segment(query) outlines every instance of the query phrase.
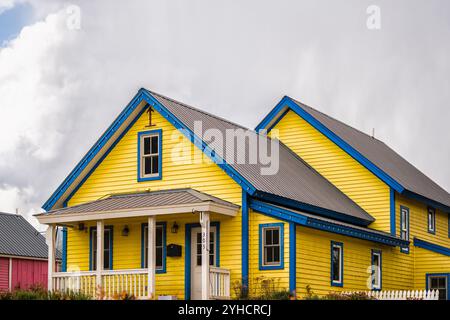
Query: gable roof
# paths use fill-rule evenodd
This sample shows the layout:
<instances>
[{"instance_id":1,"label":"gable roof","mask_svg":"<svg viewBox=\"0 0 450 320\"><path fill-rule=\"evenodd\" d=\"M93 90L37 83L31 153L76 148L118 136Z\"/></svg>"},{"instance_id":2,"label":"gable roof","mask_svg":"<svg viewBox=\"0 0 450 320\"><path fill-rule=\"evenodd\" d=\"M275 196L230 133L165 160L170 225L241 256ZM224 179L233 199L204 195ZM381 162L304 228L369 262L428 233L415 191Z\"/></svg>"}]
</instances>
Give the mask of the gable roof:
<instances>
[{"instance_id":1,"label":"gable roof","mask_svg":"<svg viewBox=\"0 0 450 320\"><path fill-rule=\"evenodd\" d=\"M347 152L386 183L398 192L418 199L440 208L445 211L450 212L450 194L402 157L383 142L368 135L311 107L308 106L289 97L284 97L280 102L264 120L257 126L257 130L264 128L270 130L282 117L288 108L295 112L301 117Z\"/></svg>"},{"instance_id":2,"label":"gable roof","mask_svg":"<svg viewBox=\"0 0 450 320\"><path fill-rule=\"evenodd\" d=\"M262 164L237 163L229 164L225 162L223 153L214 142L208 144L194 133L194 121L202 121L202 136L205 130L213 128L223 133L228 129L240 129L247 130L246 128L221 118L145 89L141 89L129 104L61 185L43 207L46 211L62 207L64 202L71 196L115 145L149 104L178 129L183 129L183 133L196 145L209 154L213 160L249 194L262 197L273 194L278 200L285 199L293 200L292 205L300 209L362 225L367 225L375 220L371 216L308 165L281 142L279 151L280 157L278 175L261 175ZM265 136L258 135L255 131L250 131L250 135L257 139L270 139ZM117 120L124 122L127 118L127 126Z\"/></svg>"},{"instance_id":3,"label":"gable roof","mask_svg":"<svg viewBox=\"0 0 450 320\"><path fill-rule=\"evenodd\" d=\"M48 255L48 248L44 236L37 231L31 224L26 221L24 217L14 214L0 213L0 255L14 256L47 259Z\"/></svg>"}]
</instances>

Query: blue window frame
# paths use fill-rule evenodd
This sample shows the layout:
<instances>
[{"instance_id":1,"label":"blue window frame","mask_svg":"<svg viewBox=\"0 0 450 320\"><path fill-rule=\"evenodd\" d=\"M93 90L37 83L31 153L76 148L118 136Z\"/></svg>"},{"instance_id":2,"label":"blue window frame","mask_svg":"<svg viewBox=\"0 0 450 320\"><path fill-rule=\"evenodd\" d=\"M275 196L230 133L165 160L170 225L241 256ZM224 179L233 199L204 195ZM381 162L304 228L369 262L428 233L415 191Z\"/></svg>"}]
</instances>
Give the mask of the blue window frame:
<instances>
[{"instance_id":1,"label":"blue window frame","mask_svg":"<svg viewBox=\"0 0 450 320\"><path fill-rule=\"evenodd\" d=\"M273 223L269 224L259 224L259 270L269 270L284 269L284 223Z\"/></svg>"},{"instance_id":2,"label":"blue window frame","mask_svg":"<svg viewBox=\"0 0 450 320\"><path fill-rule=\"evenodd\" d=\"M382 251L373 249L371 252L371 260L372 272L371 289L374 290L381 290L382 288Z\"/></svg>"},{"instance_id":3,"label":"blue window frame","mask_svg":"<svg viewBox=\"0 0 450 320\"><path fill-rule=\"evenodd\" d=\"M137 152L138 156L137 160L138 164L137 169L137 178L139 182L143 181L160 180L162 177L162 129L157 129L159 130L155 130L140 132L138 134L138 139Z\"/></svg>"},{"instance_id":4,"label":"blue window frame","mask_svg":"<svg viewBox=\"0 0 450 320\"><path fill-rule=\"evenodd\" d=\"M330 265L331 283L332 286L337 286L342 287L344 283L343 279L344 271L344 266L343 262L344 256L343 243L339 242L331 241L330 251L331 255L330 259L331 261Z\"/></svg>"},{"instance_id":5,"label":"blue window frame","mask_svg":"<svg viewBox=\"0 0 450 320\"><path fill-rule=\"evenodd\" d=\"M439 300L450 300L450 273L438 273L434 274L426 274L426 289L429 290L439 290Z\"/></svg>"},{"instance_id":6,"label":"blue window frame","mask_svg":"<svg viewBox=\"0 0 450 320\"><path fill-rule=\"evenodd\" d=\"M437 233L436 232L436 212L435 208L431 207L428 207L427 210L427 217L428 233L433 234Z\"/></svg>"},{"instance_id":7,"label":"blue window frame","mask_svg":"<svg viewBox=\"0 0 450 320\"><path fill-rule=\"evenodd\" d=\"M166 238L166 222L157 222L156 225L156 242L155 246L156 254L156 273L166 273L166 253L167 249ZM144 222L141 226L141 268L148 268L148 224Z\"/></svg>"},{"instance_id":8,"label":"blue window frame","mask_svg":"<svg viewBox=\"0 0 450 320\"><path fill-rule=\"evenodd\" d=\"M113 270L113 226L104 226L104 261L103 270ZM96 256L97 250L97 231L96 227L91 227L90 230L89 253L89 268L91 271L96 270L97 260Z\"/></svg>"},{"instance_id":9,"label":"blue window frame","mask_svg":"<svg viewBox=\"0 0 450 320\"><path fill-rule=\"evenodd\" d=\"M409 241L410 233L409 228L410 230L410 219L409 217L410 213L409 208L408 208L404 206L400 206L400 238L403 240ZM400 248L401 252L408 253L409 253L409 247L404 247Z\"/></svg>"}]
</instances>

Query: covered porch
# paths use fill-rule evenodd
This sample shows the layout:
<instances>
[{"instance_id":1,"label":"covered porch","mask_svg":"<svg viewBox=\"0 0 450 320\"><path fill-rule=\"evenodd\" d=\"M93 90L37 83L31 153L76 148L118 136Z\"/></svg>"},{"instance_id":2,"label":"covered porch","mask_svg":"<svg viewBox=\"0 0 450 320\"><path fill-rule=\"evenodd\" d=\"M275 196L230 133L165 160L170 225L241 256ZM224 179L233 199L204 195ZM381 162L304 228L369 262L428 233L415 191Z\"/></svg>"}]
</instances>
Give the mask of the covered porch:
<instances>
[{"instance_id":1,"label":"covered porch","mask_svg":"<svg viewBox=\"0 0 450 320\"><path fill-rule=\"evenodd\" d=\"M176 189L178 190L157 191L131 194L113 195L103 199L72 207L64 208L37 215L38 221L48 225L47 238L49 253L48 288L52 290L68 290L79 291L99 299L117 298L125 294L144 299L154 299L176 295L194 299L230 299L230 269L219 267L220 253L220 221L226 221L237 215L240 206L192 189ZM81 259L73 259L65 272L54 272L55 238L57 227L66 227L69 231L69 254L76 252ZM178 288L184 286L184 295L170 289L172 284ZM84 263L89 256L89 267ZM167 243L168 235L171 243Z\"/></svg>"}]
</instances>

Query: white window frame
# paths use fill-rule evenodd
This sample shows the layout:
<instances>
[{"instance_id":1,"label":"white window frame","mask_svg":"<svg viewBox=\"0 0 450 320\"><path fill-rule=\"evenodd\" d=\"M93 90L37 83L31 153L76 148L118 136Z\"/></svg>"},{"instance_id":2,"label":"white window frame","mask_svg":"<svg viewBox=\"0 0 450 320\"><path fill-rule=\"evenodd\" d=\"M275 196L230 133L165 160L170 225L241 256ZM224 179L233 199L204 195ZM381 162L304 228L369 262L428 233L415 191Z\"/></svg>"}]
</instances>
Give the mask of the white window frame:
<instances>
[{"instance_id":1,"label":"white window frame","mask_svg":"<svg viewBox=\"0 0 450 320\"><path fill-rule=\"evenodd\" d=\"M434 234L436 233L436 212L435 208L431 207L428 207L427 210L427 216L428 224L427 222L428 228L428 232Z\"/></svg>"},{"instance_id":2,"label":"white window frame","mask_svg":"<svg viewBox=\"0 0 450 320\"><path fill-rule=\"evenodd\" d=\"M372 289L375 290L381 290L382 278L382 253L379 251L374 251L373 249L372 254L372 267L373 269L375 282L372 283ZM378 263L379 265L377 267L374 263L375 257L378 257Z\"/></svg>"},{"instance_id":3,"label":"white window frame","mask_svg":"<svg viewBox=\"0 0 450 320\"><path fill-rule=\"evenodd\" d=\"M156 231L157 233L160 228L161 230L161 245L156 245L156 242L155 245L155 256L157 253L159 248L160 251L161 249L161 264L160 266L156 265L156 271L162 271L164 268L164 262L165 256L164 251L165 239L165 235L164 233L165 229L163 225L161 224L156 224ZM145 225L143 230L144 234L143 238L144 252L143 261L144 268L148 268L148 261L147 263L148 257L148 225ZM155 264L158 259L155 258Z\"/></svg>"},{"instance_id":4,"label":"white window frame","mask_svg":"<svg viewBox=\"0 0 450 320\"><path fill-rule=\"evenodd\" d=\"M140 135L140 142L139 140L140 146L139 145L140 151L140 160L139 158L140 164L140 178L144 179L148 178L152 178L159 177L161 173L160 174L161 169L159 165L161 160L161 149L160 151L161 140L160 142L161 137L159 133L157 132L151 132L153 133L148 133ZM154 161L154 157L158 157L158 166L157 164L158 171L157 173L145 174L145 158L153 158L152 161ZM144 153L144 142L146 138L150 138L150 144L153 137L157 137L157 153L153 153L147 154ZM150 146L150 150L151 152L151 148Z\"/></svg>"},{"instance_id":5,"label":"white window frame","mask_svg":"<svg viewBox=\"0 0 450 320\"><path fill-rule=\"evenodd\" d=\"M332 241L331 250L331 279L332 285L337 286L342 286L343 284L343 244L341 243ZM336 281L334 278L333 264L334 260L333 261L334 255L334 250L335 248L339 250L339 256L338 254L339 259L338 263L339 263L338 274L338 278Z\"/></svg>"},{"instance_id":6,"label":"white window frame","mask_svg":"<svg viewBox=\"0 0 450 320\"><path fill-rule=\"evenodd\" d=\"M281 240L282 242L281 230L281 226L264 226L266 227L262 227L262 265L263 267L267 267L280 266L282 261L282 252L281 254L282 247ZM266 247L274 248L275 247L279 247L279 259L278 261L268 262L267 260L266 251ZM268 231L269 230L278 230L278 243L277 245L271 244L266 244L266 231Z\"/></svg>"},{"instance_id":7,"label":"white window frame","mask_svg":"<svg viewBox=\"0 0 450 320\"><path fill-rule=\"evenodd\" d=\"M409 240L409 209L405 207L401 207L400 213L401 217L400 234L401 239L404 240Z\"/></svg>"}]
</instances>

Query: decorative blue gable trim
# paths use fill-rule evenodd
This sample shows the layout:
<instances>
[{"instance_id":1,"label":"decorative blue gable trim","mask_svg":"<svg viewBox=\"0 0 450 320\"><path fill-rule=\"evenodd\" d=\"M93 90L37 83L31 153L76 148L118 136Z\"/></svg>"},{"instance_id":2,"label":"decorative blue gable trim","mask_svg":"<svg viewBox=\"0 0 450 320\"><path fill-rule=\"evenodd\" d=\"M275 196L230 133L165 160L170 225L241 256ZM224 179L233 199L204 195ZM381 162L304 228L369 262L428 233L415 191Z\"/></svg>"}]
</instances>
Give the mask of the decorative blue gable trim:
<instances>
[{"instance_id":1,"label":"decorative blue gable trim","mask_svg":"<svg viewBox=\"0 0 450 320\"><path fill-rule=\"evenodd\" d=\"M395 236L396 234L396 223L395 196L395 190L392 188L390 188L390 229L391 235Z\"/></svg>"},{"instance_id":2,"label":"decorative blue gable trim","mask_svg":"<svg viewBox=\"0 0 450 320\"><path fill-rule=\"evenodd\" d=\"M275 270L284 269L284 223L271 223L267 224L259 224L259 270ZM263 228L274 227L279 228L280 236L280 263L276 265L264 265L263 262Z\"/></svg>"},{"instance_id":3,"label":"decorative blue gable trim","mask_svg":"<svg viewBox=\"0 0 450 320\"><path fill-rule=\"evenodd\" d=\"M423 240L417 239L419 238L414 238L414 246L425 249L430 251L448 256L450 256L450 248L449 248L435 244Z\"/></svg>"},{"instance_id":4,"label":"decorative blue gable trim","mask_svg":"<svg viewBox=\"0 0 450 320\"><path fill-rule=\"evenodd\" d=\"M162 129L158 129L156 130L152 130L140 132L138 132L137 155L137 181L139 182L157 180L161 180L162 178L162 159L163 155L162 142L163 137L162 136ZM158 170L159 174L157 176L151 177L141 177L141 140L142 136L150 134L154 134L155 132L158 136L158 147L159 151L158 164Z\"/></svg>"},{"instance_id":5,"label":"decorative blue gable trim","mask_svg":"<svg viewBox=\"0 0 450 320\"><path fill-rule=\"evenodd\" d=\"M346 152L371 172L396 191L400 193L404 192L404 187L375 165L346 142L313 117L290 98L285 95L283 98L267 116L263 120L256 128L256 131L267 128L268 133L273 126L266 127L270 124L276 124L278 117L281 117L285 111L286 106L296 113L316 129L323 134L329 139Z\"/></svg>"},{"instance_id":6,"label":"decorative blue gable trim","mask_svg":"<svg viewBox=\"0 0 450 320\"><path fill-rule=\"evenodd\" d=\"M148 103L140 112L132 122L114 142L102 157L77 186L67 199L70 199L73 195L92 173L95 169L120 140L123 136L147 108L149 104L178 129L184 129L180 131L194 144L204 152L223 170L245 190L251 195L256 191L252 184L249 182L232 167L228 164L220 157L202 140L198 137L167 109L146 90L141 88L132 100L121 113L118 117L77 165L42 207L44 210L49 211L67 190L72 183L77 179L82 172L100 151L114 134L144 99Z\"/></svg>"},{"instance_id":7,"label":"decorative blue gable trim","mask_svg":"<svg viewBox=\"0 0 450 320\"><path fill-rule=\"evenodd\" d=\"M305 216L299 213L271 205L254 199L250 199L250 208L256 211L264 214L284 221L291 222L307 227L319 230L343 235L369 241L380 243L391 246L408 247L409 245L409 241L402 240L387 234L386 235L370 230L363 230L346 226L336 223L321 220Z\"/></svg>"},{"instance_id":8,"label":"decorative blue gable trim","mask_svg":"<svg viewBox=\"0 0 450 320\"><path fill-rule=\"evenodd\" d=\"M289 225L289 290L291 294L295 299L296 295L296 270L297 272L296 259L297 255L296 254L296 225L294 222L290 222Z\"/></svg>"},{"instance_id":9,"label":"decorative blue gable trim","mask_svg":"<svg viewBox=\"0 0 450 320\"><path fill-rule=\"evenodd\" d=\"M241 232L242 240L242 286L246 293L248 292L249 278L248 280L249 272L249 214L248 199L248 195L246 191L242 189L242 234Z\"/></svg>"},{"instance_id":10,"label":"decorative blue gable trim","mask_svg":"<svg viewBox=\"0 0 450 320\"><path fill-rule=\"evenodd\" d=\"M157 221L156 226L161 226L162 228L162 243L163 247L162 266L161 268L155 270L155 273L159 274L162 273L166 273L166 268L167 246L166 233L167 227L167 223L165 222L158 222ZM141 226L141 268L145 268L145 242L144 244L145 239L144 234L145 236L145 229L148 225L148 223L142 223Z\"/></svg>"}]
</instances>

